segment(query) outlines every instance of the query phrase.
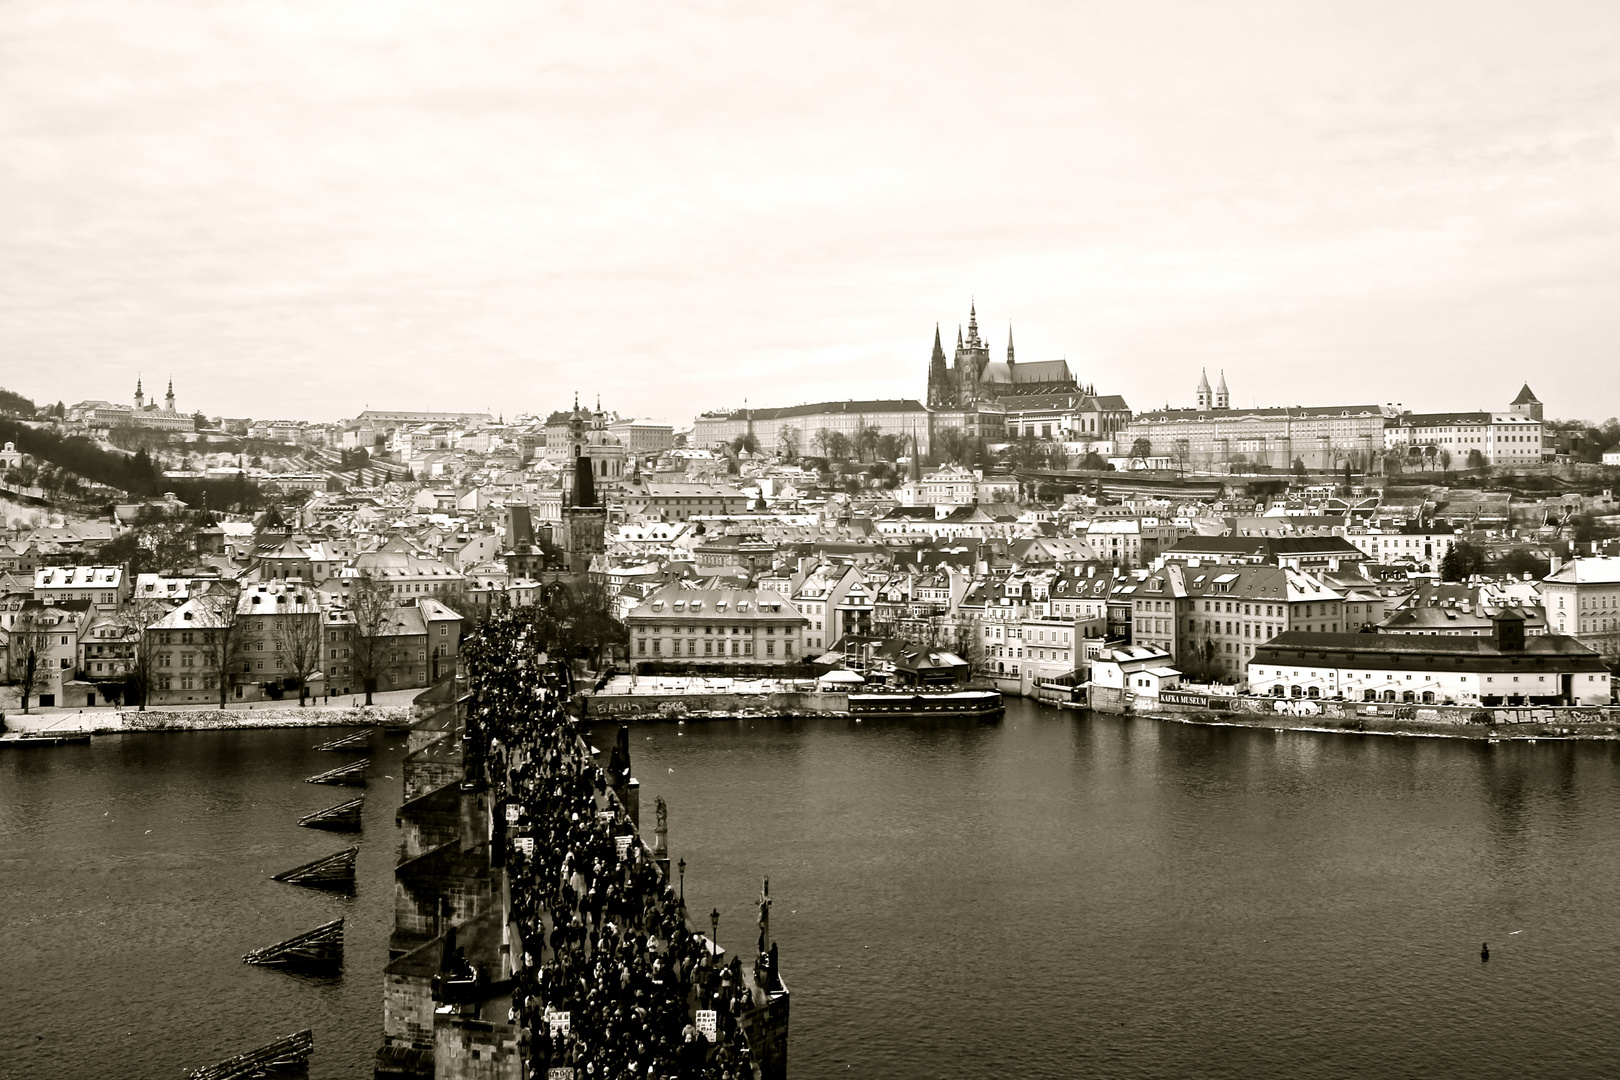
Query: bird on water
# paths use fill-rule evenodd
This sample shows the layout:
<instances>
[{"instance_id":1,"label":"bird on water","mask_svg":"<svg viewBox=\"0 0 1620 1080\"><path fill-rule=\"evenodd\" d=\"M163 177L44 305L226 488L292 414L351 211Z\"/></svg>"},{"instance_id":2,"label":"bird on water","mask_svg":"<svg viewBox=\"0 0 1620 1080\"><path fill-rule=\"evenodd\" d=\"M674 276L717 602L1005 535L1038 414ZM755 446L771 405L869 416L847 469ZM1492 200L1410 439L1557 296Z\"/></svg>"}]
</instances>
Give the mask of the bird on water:
<instances>
[{"instance_id":1,"label":"bird on water","mask_svg":"<svg viewBox=\"0 0 1620 1080\"><path fill-rule=\"evenodd\" d=\"M1490 958L1490 953L1488 947L1488 943L1482 943L1480 957L1482 962L1488 962Z\"/></svg>"}]
</instances>

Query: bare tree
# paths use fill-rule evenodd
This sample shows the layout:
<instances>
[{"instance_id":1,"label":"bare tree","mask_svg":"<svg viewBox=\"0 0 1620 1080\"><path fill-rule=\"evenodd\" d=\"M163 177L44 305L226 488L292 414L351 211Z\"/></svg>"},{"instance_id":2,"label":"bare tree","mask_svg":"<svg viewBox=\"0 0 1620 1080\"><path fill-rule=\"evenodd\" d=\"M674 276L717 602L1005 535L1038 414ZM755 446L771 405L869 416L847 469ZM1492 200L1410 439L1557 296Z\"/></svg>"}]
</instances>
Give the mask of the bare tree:
<instances>
[{"instance_id":1,"label":"bare tree","mask_svg":"<svg viewBox=\"0 0 1620 1080\"><path fill-rule=\"evenodd\" d=\"M858 459L864 459L869 456L875 460L877 454L879 441L882 435L881 429L877 425L867 424L862 424L858 429L853 441L853 447Z\"/></svg>"},{"instance_id":2,"label":"bare tree","mask_svg":"<svg viewBox=\"0 0 1620 1080\"><path fill-rule=\"evenodd\" d=\"M200 618L194 632L200 635L200 656L205 688L212 685L218 689L219 708L224 709L228 701L230 688L234 685L237 665L243 661L245 624L238 616L239 591L235 586L220 582L197 600L197 608Z\"/></svg>"},{"instance_id":3,"label":"bare tree","mask_svg":"<svg viewBox=\"0 0 1620 1080\"><path fill-rule=\"evenodd\" d=\"M298 689L300 707L307 705L307 692L309 679L322 669L324 622L320 608L311 594L301 589L292 592L290 610L278 613L275 625L275 636L283 661Z\"/></svg>"},{"instance_id":4,"label":"bare tree","mask_svg":"<svg viewBox=\"0 0 1620 1080\"><path fill-rule=\"evenodd\" d=\"M30 608L20 614L10 632L11 676L18 688L23 713L28 714L30 697L42 686L48 684L49 642L54 625L44 609Z\"/></svg>"},{"instance_id":5,"label":"bare tree","mask_svg":"<svg viewBox=\"0 0 1620 1080\"><path fill-rule=\"evenodd\" d=\"M851 451L851 443L849 437L842 432L821 427L815 434L813 441L819 451L830 462L841 462L847 460Z\"/></svg>"},{"instance_id":6,"label":"bare tree","mask_svg":"<svg viewBox=\"0 0 1620 1080\"><path fill-rule=\"evenodd\" d=\"M375 578L366 570L361 570L350 589L348 612L354 627L354 639L352 643L352 673L364 688L366 705L373 704L373 695L380 681L392 666L391 639L396 636L403 623L399 610L386 585Z\"/></svg>"},{"instance_id":7,"label":"bare tree","mask_svg":"<svg viewBox=\"0 0 1620 1080\"><path fill-rule=\"evenodd\" d=\"M965 464L972 452L972 442L960 428L944 428L936 434L934 441L934 449L943 461L956 464Z\"/></svg>"},{"instance_id":8,"label":"bare tree","mask_svg":"<svg viewBox=\"0 0 1620 1080\"><path fill-rule=\"evenodd\" d=\"M125 663L124 700L127 705L132 698L138 703L138 710L144 712L153 680L156 652L147 629L170 611L172 607L161 599L136 597L129 602L119 616L120 632L134 636L134 645Z\"/></svg>"},{"instance_id":9,"label":"bare tree","mask_svg":"<svg viewBox=\"0 0 1620 1080\"><path fill-rule=\"evenodd\" d=\"M784 427L777 433L777 444L782 457L789 462L795 461L799 456L801 449L800 443L801 437L799 429L792 427Z\"/></svg>"},{"instance_id":10,"label":"bare tree","mask_svg":"<svg viewBox=\"0 0 1620 1080\"><path fill-rule=\"evenodd\" d=\"M1185 437L1174 439L1172 456L1178 467L1180 475L1184 477L1190 460L1190 441Z\"/></svg>"}]
</instances>

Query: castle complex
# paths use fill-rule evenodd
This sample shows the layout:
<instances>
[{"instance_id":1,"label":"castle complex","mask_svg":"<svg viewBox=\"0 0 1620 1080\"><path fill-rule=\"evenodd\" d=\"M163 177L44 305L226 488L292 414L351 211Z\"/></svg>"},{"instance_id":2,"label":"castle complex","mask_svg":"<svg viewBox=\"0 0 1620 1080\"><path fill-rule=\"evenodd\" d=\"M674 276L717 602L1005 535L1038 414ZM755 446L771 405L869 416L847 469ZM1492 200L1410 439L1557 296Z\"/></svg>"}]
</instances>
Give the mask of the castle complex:
<instances>
[{"instance_id":1,"label":"castle complex","mask_svg":"<svg viewBox=\"0 0 1620 1080\"><path fill-rule=\"evenodd\" d=\"M1394 405L1359 404L1316 406L1234 408L1223 372L1212 391L1206 372L1201 372L1193 408L1165 409L1137 415L1122 426L1118 439L1122 449L1145 442L1148 456L1188 469L1221 472L1254 468L1285 470L1295 466L1314 471L1334 471L1344 467L1369 470L1386 450L1412 454L1425 447L1436 460L1442 451L1454 467L1536 464L1545 456L1541 405L1527 384L1505 411L1419 414L1404 412Z\"/></svg>"},{"instance_id":2,"label":"castle complex","mask_svg":"<svg viewBox=\"0 0 1620 1080\"><path fill-rule=\"evenodd\" d=\"M913 440L924 456L933 456L934 439L951 428L970 438L994 442L1022 435L1071 441L1111 439L1130 418L1129 408L1120 396L1099 396L1076 380L1066 360L1017 362L1010 329L1006 361L991 361L989 346L981 337L973 304L965 335L960 329L952 363L947 364L938 326L928 367L926 403L912 399L830 402L787 407L707 413L696 418L693 441L698 448L724 445L745 434L753 436L762 451L775 452L781 447L780 432L792 427L800 452L813 453L814 437L821 428L851 436L865 426Z\"/></svg>"}]
</instances>

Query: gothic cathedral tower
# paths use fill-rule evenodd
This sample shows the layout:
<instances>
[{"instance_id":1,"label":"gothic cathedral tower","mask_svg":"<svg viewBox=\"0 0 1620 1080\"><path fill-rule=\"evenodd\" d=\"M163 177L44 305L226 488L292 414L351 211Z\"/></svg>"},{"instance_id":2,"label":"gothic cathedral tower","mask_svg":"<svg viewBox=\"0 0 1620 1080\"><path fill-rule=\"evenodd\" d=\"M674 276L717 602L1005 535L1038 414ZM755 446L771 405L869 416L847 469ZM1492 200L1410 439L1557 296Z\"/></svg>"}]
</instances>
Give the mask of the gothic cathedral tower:
<instances>
[{"instance_id":1,"label":"gothic cathedral tower","mask_svg":"<svg viewBox=\"0 0 1620 1080\"><path fill-rule=\"evenodd\" d=\"M939 328L936 323L936 336L930 361L927 388L927 405L931 408L951 407L956 404L956 387L948 369L941 342Z\"/></svg>"},{"instance_id":2,"label":"gothic cathedral tower","mask_svg":"<svg viewBox=\"0 0 1620 1080\"><path fill-rule=\"evenodd\" d=\"M562 510L562 534L559 544L571 573L582 574L589 570L593 558L604 551L607 511L595 494L594 462L588 451L587 416L580 408L576 393L574 409L569 421L570 457L572 464L572 483L567 491Z\"/></svg>"},{"instance_id":3,"label":"gothic cathedral tower","mask_svg":"<svg viewBox=\"0 0 1620 1080\"><path fill-rule=\"evenodd\" d=\"M988 345L979 337L976 316L976 303L970 306L970 317L967 336L964 342L960 334L954 362L957 385L957 404L964 406L977 404L979 400L979 380L989 361Z\"/></svg>"}]
</instances>

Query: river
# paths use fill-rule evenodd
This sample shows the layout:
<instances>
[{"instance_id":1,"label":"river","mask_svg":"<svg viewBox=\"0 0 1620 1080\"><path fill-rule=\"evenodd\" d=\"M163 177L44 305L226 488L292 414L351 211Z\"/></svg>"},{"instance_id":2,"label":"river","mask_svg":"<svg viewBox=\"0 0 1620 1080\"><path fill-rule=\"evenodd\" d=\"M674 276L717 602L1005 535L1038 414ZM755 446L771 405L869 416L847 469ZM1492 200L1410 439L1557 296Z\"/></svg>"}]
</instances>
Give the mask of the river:
<instances>
[{"instance_id":1,"label":"river","mask_svg":"<svg viewBox=\"0 0 1620 1080\"><path fill-rule=\"evenodd\" d=\"M669 800L671 853L687 861L686 896L701 925L717 907L721 945L752 949L761 874L771 875L772 924L793 998L789 1067L792 1077L1489 1077L1614 1075L1620 933L1620 747L1602 743L1529 745L1211 728L1061 712L1014 700L1001 724L746 720L632 727L632 753L649 824L655 795ZM301 779L344 758L309 749L321 734L274 731L124 736L0 756L0 940L8 944L0 975L0 1077L167 1077L305 1025L317 1029L314 1077L366 1077L380 1031L380 973L388 930L400 739L379 736L368 806L354 901L270 882L268 875L345 844L345 837L296 828L292 821L351 789L304 786ZM240 953L348 912L348 959L343 979L310 981L241 965Z\"/></svg>"}]
</instances>

